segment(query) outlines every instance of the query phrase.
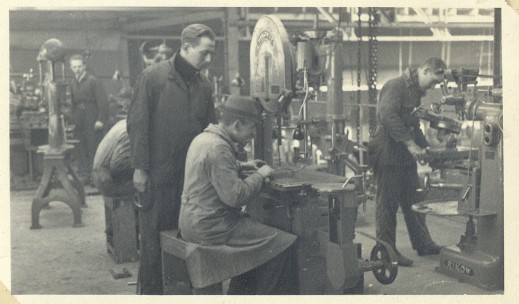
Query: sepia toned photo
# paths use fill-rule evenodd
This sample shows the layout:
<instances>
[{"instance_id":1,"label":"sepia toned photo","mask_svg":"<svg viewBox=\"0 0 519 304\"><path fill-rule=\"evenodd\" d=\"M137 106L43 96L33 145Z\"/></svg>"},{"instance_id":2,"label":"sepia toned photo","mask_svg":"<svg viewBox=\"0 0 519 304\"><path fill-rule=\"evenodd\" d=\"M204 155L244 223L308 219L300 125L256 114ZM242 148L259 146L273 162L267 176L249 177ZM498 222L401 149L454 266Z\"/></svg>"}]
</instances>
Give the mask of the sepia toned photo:
<instances>
[{"instance_id":1,"label":"sepia toned photo","mask_svg":"<svg viewBox=\"0 0 519 304\"><path fill-rule=\"evenodd\" d=\"M6 206L1 227L2 300L23 303L204 302L238 303L260 302L275 294L269 301L370 301L434 299L454 300L456 296L473 296L483 302L509 303L513 296L513 236L508 222L514 212L512 149L513 118L513 94L506 90L518 80L511 44L517 35L509 28L519 16L503 1L478 1L465 5L423 1L386 4L338 3L255 6L243 3L193 6L177 3L142 4L18 5L12 3L5 9L9 72L8 119L5 178Z\"/></svg>"}]
</instances>

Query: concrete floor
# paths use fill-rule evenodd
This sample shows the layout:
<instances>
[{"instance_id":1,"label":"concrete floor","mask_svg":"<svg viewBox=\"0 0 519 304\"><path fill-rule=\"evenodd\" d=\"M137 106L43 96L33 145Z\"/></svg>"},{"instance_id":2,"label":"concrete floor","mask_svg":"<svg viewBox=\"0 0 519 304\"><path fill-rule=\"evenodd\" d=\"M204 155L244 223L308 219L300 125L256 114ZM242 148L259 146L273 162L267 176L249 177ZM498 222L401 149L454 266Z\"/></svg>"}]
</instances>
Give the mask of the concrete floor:
<instances>
[{"instance_id":1,"label":"concrete floor","mask_svg":"<svg viewBox=\"0 0 519 304\"><path fill-rule=\"evenodd\" d=\"M40 216L40 223L44 228L37 230L30 230L31 220L31 202L35 191L11 191L11 292L16 295L135 295L135 285L128 285L136 281L138 262L116 264L106 249L104 215L104 207L101 195L87 195L88 208L82 209L82 219L85 226L80 228L72 228L72 213L69 207L62 203L51 203L51 208L42 210ZM503 291L489 291L463 283L434 271L438 263L438 256L420 257L411 249L402 214L398 213L397 244L401 253L415 261L413 267L399 267L396 281L389 285L381 285L370 272L365 274L365 295L480 295L503 294ZM441 245L451 245L457 243L460 235L464 232L465 222L463 218L453 218L428 216L428 225L435 241ZM374 234L374 202L368 202L357 230ZM369 258L369 253L375 242L357 233L356 242L362 243L363 258ZM125 267L133 277L115 280L109 271L121 272ZM95 189L87 188L87 192L94 193Z\"/></svg>"}]
</instances>

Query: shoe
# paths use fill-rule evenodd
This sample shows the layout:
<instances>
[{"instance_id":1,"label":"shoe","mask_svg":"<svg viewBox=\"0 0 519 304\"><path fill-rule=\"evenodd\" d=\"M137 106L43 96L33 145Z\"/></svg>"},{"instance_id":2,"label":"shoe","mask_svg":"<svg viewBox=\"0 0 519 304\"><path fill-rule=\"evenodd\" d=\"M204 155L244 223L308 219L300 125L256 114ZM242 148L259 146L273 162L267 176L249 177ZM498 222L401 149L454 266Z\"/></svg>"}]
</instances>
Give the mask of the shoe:
<instances>
[{"instance_id":1,"label":"shoe","mask_svg":"<svg viewBox=\"0 0 519 304\"><path fill-rule=\"evenodd\" d=\"M431 244L423 248L421 248L417 249L417 252L418 256L437 255L440 253L442 247L434 243Z\"/></svg>"},{"instance_id":2,"label":"shoe","mask_svg":"<svg viewBox=\"0 0 519 304\"><path fill-rule=\"evenodd\" d=\"M413 264L413 260L409 259L402 255L398 255L397 261L399 266L408 267L412 265Z\"/></svg>"}]
</instances>

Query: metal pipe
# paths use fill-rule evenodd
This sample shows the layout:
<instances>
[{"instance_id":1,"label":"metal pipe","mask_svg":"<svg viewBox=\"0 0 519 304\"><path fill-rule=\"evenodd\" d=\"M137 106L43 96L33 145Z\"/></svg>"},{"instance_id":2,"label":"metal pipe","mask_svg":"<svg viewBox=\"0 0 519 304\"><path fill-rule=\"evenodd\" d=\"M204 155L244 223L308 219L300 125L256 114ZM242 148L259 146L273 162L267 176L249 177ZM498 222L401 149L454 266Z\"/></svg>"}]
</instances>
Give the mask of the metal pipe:
<instances>
[{"instance_id":1,"label":"metal pipe","mask_svg":"<svg viewBox=\"0 0 519 304\"><path fill-rule=\"evenodd\" d=\"M458 42L487 41L494 41L494 35L452 35L443 37L425 36L385 36L379 35L376 39L380 42L427 42L450 41ZM152 39L163 40L163 39L170 40L176 40L180 41L181 37L179 36L157 35L127 35L123 37L129 40L148 40ZM250 41L252 37L240 37L239 40L242 41ZM215 41L225 41L225 37L217 36ZM361 39L362 42L368 42L368 40ZM319 26L322 28L322 25Z\"/></svg>"},{"instance_id":2,"label":"metal pipe","mask_svg":"<svg viewBox=\"0 0 519 304\"><path fill-rule=\"evenodd\" d=\"M376 37L378 42L439 42L446 41L457 42L490 41L494 41L494 35L456 35L436 37L432 36L384 36L380 35ZM368 39L361 39L362 42L368 42ZM239 39L244 41L248 39ZM348 39L343 41L349 41Z\"/></svg>"},{"instance_id":3,"label":"metal pipe","mask_svg":"<svg viewBox=\"0 0 519 304\"><path fill-rule=\"evenodd\" d=\"M303 124L304 144L304 148L303 150L305 159L306 161L310 157L308 153L309 139L309 129L307 124ZM308 101L309 95L307 91L303 105L302 113L303 115L303 121L307 121L308 119ZM304 72L304 86L306 91L310 90L309 89L308 82L308 71L306 66L305 65Z\"/></svg>"},{"instance_id":4,"label":"metal pipe","mask_svg":"<svg viewBox=\"0 0 519 304\"><path fill-rule=\"evenodd\" d=\"M148 40L152 39L161 40L176 40L180 41L181 40L181 36L175 35L153 35L133 34L129 34L127 35L123 35L122 37L129 40ZM214 39L217 41L225 41L225 37L221 36L218 36Z\"/></svg>"},{"instance_id":5,"label":"metal pipe","mask_svg":"<svg viewBox=\"0 0 519 304\"><path fill-rule=\"evenodd\" d=\"M502 63L501 58L501 43L502 39L501 22L501 9L497 7L494 11L494 55L494 76L501 76L501 67ZM499 87L502 85L500 77L495 77L493 80L494 87Z\"/></svg>"},{"instance_id":6,"label":"metal pipe","mask_svg":"<svg viewBox=\"0 0 519 304\"><path fill-rule=\"evenodd\" d=\"M429 28L433 26L440 29L447 28L457 28L480 29L487 29L492 28L492 22L484 23L479 23L473 22L467 23L463 22L457 23L434 23L430 24L418 23L401 23L381 23L378 28L399 29ZM311 20L284 20L283 25L289 29L298 29L302 30L306 29L311 30L314 23L313 16ZM248 20L240 20L230 24L242 27L254 26L257 22L258 18L251 18ZM318 30L330 30L335 29L338 25L329 21L320 20ZM367 26L368 22L362 21L363 27ZM346 29L347 25L342 27Z\"/></svg>"}]
</instances>

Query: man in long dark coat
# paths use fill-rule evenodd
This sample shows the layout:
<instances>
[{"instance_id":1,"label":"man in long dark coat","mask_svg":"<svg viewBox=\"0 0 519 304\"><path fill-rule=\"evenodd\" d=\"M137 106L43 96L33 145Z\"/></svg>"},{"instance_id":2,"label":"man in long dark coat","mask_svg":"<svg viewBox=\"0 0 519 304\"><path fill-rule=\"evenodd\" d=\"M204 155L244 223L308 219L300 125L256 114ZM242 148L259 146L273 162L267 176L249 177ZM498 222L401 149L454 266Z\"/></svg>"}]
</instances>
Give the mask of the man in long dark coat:
<instances>
[{"instance_id":1,"label":"man in long dark coat","mask_svg":"<svg viewBox=\"0 0 519 304\"><path fill-rule=\"evenodd\" d=\"M160 231L177 228L186 152L192 139L210 123L215 121L214 105L212 101L211 86L209 80L200 72L208 67L214 55L215 47L215 34L209 27L199 24L186 26L181 35L181 49L171 59L151 65L142 72L136 85L135 97L129 109L128 124L132 155L132 164L135 169L133 179L135 188L140 192L148 192L148 202L142 202L152 207L148 210L139 212L141 260L139 275L139 294L163 294L159 235Z\"/></svg>"},{"instance_id":2,"label":"man in long dark coat","mask_svg":"<svg viewBox=\"0 0 519 304\"><path fill-rule=\"evenodd\" d=\"M77 148L79 159L79 174L84 184L93 184L91 173L92 171L93 161L97 147L102 138L108 116L108 103L104 88L102 84L97 77L87 72L87 67L83 55L74 55L70 57L70 67L73 72L75 77L71 84L71 90L72 110L75 127L75 137L79 142Z\"/></svg>"}]
</instances>

